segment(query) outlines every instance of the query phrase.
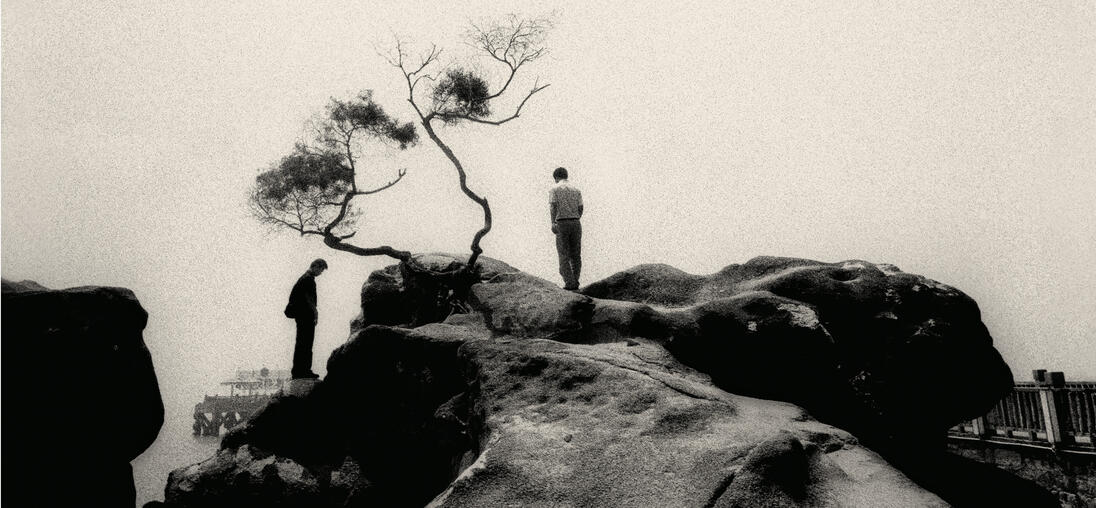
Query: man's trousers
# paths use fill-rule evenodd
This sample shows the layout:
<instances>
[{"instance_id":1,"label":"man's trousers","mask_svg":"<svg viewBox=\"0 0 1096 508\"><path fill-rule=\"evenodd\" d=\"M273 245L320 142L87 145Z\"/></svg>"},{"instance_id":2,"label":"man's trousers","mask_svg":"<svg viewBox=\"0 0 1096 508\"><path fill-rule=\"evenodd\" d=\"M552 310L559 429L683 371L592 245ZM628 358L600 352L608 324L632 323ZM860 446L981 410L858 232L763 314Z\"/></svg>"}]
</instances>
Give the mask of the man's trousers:
<instances>
[{"instance_id":1,"label":"man's trousers","mask_svg":"<svg viewBox=\"0 0 1096 508\"><path fill-rule=\"evenodd\" d=\"M291 373L295 377L312 374L312 351L315 333L315 320L311 317L305 318L296 318L296 335L292 369Z\"/></svg>"},{"instance_id":2,"label":"man's trousers","mask_svg":"<svg viewBox=\"0 0 1096 508\"><path fill-rule=\"evenodd\" d=\"M558 220L556 223L557 227L556 240L557 252L559 257L560 273L564 281L564 289L578 289L581 269L581 246L582 228L579 220Z\"/></svg>"}]
</instances>

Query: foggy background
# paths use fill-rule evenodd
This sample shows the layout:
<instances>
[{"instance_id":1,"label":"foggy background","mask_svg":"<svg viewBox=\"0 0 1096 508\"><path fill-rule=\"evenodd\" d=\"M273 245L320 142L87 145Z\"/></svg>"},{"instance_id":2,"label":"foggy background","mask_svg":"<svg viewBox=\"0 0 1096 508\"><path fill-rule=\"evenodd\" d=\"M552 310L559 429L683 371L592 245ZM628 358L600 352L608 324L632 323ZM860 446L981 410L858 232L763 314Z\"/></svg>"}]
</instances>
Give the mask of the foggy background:
<instances>
[{"instance_id":1,"label":"foggy background","mask_svg":"<svg viewBox=\"0 0 1096 508\"><path fill-rule=\"evenodd\" d=\"M1002 5L998 2L923 2L821 6L792 3L625 3L610 7L556 1L557 25L548 38L549 56L523 69L513 91L518 101L538 77L552 85L529 100L518 119L504 125L437 128L467 167L472 189L491 200L495 229L483 240L486 255L559 283L546 200L553 167L565 166L585 196L583 285L640 263L663 262L700 275L761 255L888 263L957 287L977 300L996 345L1021 382L1037 367L1064 371L1068 379L1096 379L1096 79L1096 3L1077 1ZM423 50L433 41L445 48L442 59L498 70L459 42L467 21L531 12L522 4L455 2L242 3L198 2L153 6L140 2L5 2L2 7L2 273L9 280L31 279L51 288L104 284L131 288L151 316L144 336L153 356L168 413L161 441L189 435L192 406L240 368L289 368L294 324L280 314L292 285L314 257L327 258L331 268L318 279L320 310L313 369L323 375L329 352L346 340L367 274L395 260L352 256L287 232L270 233L248 215L245 198L257 172L288 153L309 119L330 101L368 88L396 119L412 120L401 73L378 55L397 33ZM482 222L481 210L459 192L455 170L429 140L406 152L375 147L363 184L388 182L404 166L408 177L388 191L354 200L364 212L354 244L463 253Z\"/></svg>"}]
</instances>

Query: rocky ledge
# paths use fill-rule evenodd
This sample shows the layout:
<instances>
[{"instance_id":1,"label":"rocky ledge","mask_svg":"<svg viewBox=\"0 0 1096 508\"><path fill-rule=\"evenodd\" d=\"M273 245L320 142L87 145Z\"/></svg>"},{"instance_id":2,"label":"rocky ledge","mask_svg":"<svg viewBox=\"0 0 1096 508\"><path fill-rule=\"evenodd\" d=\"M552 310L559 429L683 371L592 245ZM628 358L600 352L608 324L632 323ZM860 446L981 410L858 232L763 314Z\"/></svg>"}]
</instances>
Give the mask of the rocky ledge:
<instances>
[{"instance_id":1,"label":"rocky ledge","mask_svg":"<svg viewBox=\"0 0 1096 508\"><path fill-rule=\"evenodd\" d=\"M958 421L981 414L1011 387L1012 378L981 321L976 303L956 289L890 266L858 261L829 263L763 256L708 276L691 275L665 265L644 265L622 272L573 293L495 260L481 259L478 282L457 295L429 291L404 268L394 266L374 273L362 288L363 309L348 341L331 355L325 380L274 398L264 410L226 436L216 457L172 472L165 494L168 505L373 506L931 506L993 502L994 497L1052 506L1055 499L1027 483L949 459L943 452L945 431ZM422 255L415 262L446 273L461 260L448 256ZM447 308L462 310L436 323L421 324L423 315L444 316Z\"/></svg>"},{"instance_id":2,"label":"rocky ledge","mask_svg":"<svg viewBox=\"0 0 1096 508\"><path fill-rule=\"evenodd\" d=\"M130 289L92 286L52 291L32 281L12 282L3 279L2 305L3 309L2 333L8 360L5 364L5 406L10 412L4 423L5 461L9 466L4 478L7 500L21 499L34 506L134 506L135 490L130 462L154 442L163 421L164 411L152 360L142 337L148 315Z\"/></svg>"}]
</instances>

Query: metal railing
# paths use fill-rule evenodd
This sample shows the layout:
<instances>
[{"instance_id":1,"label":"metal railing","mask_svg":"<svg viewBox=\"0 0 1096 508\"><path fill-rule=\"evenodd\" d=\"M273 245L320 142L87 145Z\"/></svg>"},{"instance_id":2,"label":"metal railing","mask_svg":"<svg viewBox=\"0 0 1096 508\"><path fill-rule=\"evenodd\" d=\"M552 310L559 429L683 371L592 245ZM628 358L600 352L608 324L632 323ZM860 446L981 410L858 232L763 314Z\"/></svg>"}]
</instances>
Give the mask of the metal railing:
<instances>
[{"instance_id":1,"label":"metal railing","mask_svg":"<svg viewBox=\"0 0 1096 508\"><path fill-rule=\"evenodd\" d=\"M272 396L264 395L206 396L202 402L195 405L193 416L194 420L193 429L194 435L211 436L218 436L222 427L229 430L249 419L253 414L266 405Z\"/></svg>"},{"instance_id":2,"label":"metal railing","mask_svg":"<svg viewBox=\"0 0 1096 508\"><path fill-rule=\"evenodd\" d=\"M957 425L949 430L949 437L959 439L976 439L1002 443L1029 445L1067 451L1096 452L1094 437L1096 430L1096 382L1078 382L1066 383L1062 373L1037 370L1033 372L1034 382L1017 383L1012 391L999 401L986 415Z\"/></svg>"}]
</instances>

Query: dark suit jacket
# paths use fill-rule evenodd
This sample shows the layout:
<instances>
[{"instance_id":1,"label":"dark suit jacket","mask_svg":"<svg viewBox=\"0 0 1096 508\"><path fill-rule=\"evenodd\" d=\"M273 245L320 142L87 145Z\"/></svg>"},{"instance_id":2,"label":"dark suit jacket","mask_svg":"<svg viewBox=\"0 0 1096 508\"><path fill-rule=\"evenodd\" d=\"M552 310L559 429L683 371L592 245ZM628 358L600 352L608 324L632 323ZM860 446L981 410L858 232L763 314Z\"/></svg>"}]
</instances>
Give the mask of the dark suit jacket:
<instances>
[{"instance_id":1,"label":"dark suit jacket","mask_svg":"<svg viewBox=\"0 0 1096 508\"><path fill-rule=\"evenodd\" d=\"M307 272L301 276L292 288L286 311L287 316L299 319L314 319L318 316L317 303L317 293L315 279L313 275Z\"/></svg>"}]
</instances>

